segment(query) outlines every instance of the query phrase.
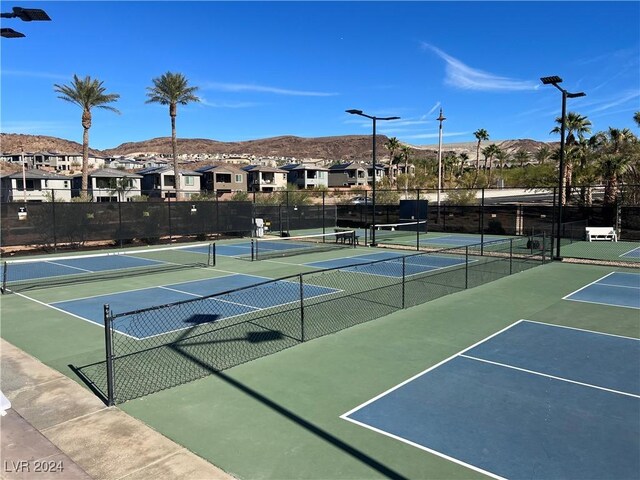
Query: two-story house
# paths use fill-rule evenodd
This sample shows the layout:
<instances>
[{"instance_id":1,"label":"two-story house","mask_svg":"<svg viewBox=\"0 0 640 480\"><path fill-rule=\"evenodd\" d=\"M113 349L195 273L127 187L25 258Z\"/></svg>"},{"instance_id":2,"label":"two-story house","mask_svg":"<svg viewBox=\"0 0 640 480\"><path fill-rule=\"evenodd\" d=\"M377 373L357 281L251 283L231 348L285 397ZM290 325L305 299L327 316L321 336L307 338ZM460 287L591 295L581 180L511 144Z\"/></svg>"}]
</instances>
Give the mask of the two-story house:
<instances>
[{"instance_id":1,"label":"two-story house","mask_svg":"<svg viewBox=\"0 0 640 480\"><path fill-rule=\"evenodd\" d=\"M247 187L249 192L270 192L280 190L286 190L287 184L287 171L282 169L271 167L256 165L251 165L243 168L244 171L247 172Z\"/></svg>"},{"instance_id":2,"label":"two-story house","mask_svg":"<svg viewBox=\"0 0 640 480\"><path fill-rule=\"evenodd\" d=\"M328 187L356 187L365 186L368 184L367 175L367 169L364 164L354 162L331 165L328 170Z\"/></svg>"},{"instance_id":3,"label":"two-story house","mask_svg":"<svg viewBox=\"0 0 640 480\"><path fill-rule=\"evenodd\" d=\"M151 197L168 198L176 198L176 185L174 168L167 166L165 167L154 167L143 169L138 172L142 177L142 193ZM179 170L181 190L181 198L188 199L192 196L201 192L201 173L188 170Z\"/></svg>"},{"instance_id":4,"label":"two-story house","mask_svg":"<svg viewBox=\"0 0 640 480\"><path fill-rule=\"evenodd\" d=\"M71 178L42 170L34 169L23 171L1 177L0 182L2 193L2 202L9 202L14 201L39 202L56 200L59 201L71 201Z\"/></svg>"},{"instance_id":5,"label":"two-story house","mask_svg":"<svg viewBox=\"0 0 640 480\"><path fill-rule=\"evenodd\" d=\"M90 172L88 178L88 192L91 196L94 202L101 202L132 201L133 198L141 195L141 184L142 176L115 169L99 169ZM73 179L72 187L74 195L79 196L81 187L82 175L75 175Z\"/></svg>"},{"instance_id":6,"label":"two-story house","mask_svg":"<svg viewBox=\"0 0 640 480\"><path fill-rule=\"evenodd\" d=\"M229 164L218 163L196 169L197 172L202 174L201 181L201 185L202 189L220 195L226 193L247 192L247 173L239 167Z\"/></svg>"},{"instance_id":7,"label":"two-story house","mask_svg":"<svg viewBox=\"0 0 640 480\"><path fill-rule=\"evenodd\" d=\"M309 189L319 187L328 187L329 183L328 178L329 170L323 167L315 166L302 163L303 164L289 164L282 167L282 169L287 171L287 182L295 185L301 189Z\"/></svg>"}]
</instances>

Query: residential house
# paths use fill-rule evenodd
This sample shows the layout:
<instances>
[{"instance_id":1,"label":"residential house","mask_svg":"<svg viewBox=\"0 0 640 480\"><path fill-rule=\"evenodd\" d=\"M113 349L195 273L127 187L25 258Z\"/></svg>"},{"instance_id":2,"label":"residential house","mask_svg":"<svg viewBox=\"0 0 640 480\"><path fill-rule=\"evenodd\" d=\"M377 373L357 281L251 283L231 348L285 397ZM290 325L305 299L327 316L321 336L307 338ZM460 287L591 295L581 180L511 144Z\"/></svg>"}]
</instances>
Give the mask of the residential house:
<instances>
[{"instance_id":1,"label":"residential house","mask_svg":"<svg viewBox=\"0 0 640 480\"><path fill-rule=\"evenodd\" d=\"M329 183L328 180L329 170L326 168L302 163L300 164L289 164L280 168L287 171L287 182L295 185L300 189L309 189L319 187L328 187Z\"/></svg>"},{"instance_id":2,"label":"residential house","mask_svg":"<svg viewBox=\"0 0 640 480\"><path fill-rule=\"evenodd\" d=\"M122 170L105 168L89 172L88 192L91 196L94 202L103 202L132 201L133 198L141 195L141 185L142 175L128 173ZM79 196L81 189L82 175L77 175L73 177L72 189L74 196Z\"/></svg>"},{"instance_id":3,"label":"residential house","mask_svg":"<svg viewBox=\"0 0 640 480\"><path fill-rule=\"evenodd\" d=\"M226 193L247 192L247 173L240 168L231 164L218 163L196 169L197 172L202 174L201 183L201 188L206 191L213 192L219 195Z\"/></svg>"},{"instance_id":4,"label":"residential house","mask_svg":"<svg viewBox=\"0 0 640 480\"><path fill-rule=\"evenodd\" d=\"M60 172L64 172L74 170L80 171L82 167L82 153L72 153L46 152L17 152L3 153L0 157L1 161L20 164L24 163L27 168L34 169L51 169ZM105 164L105 158L89 154L88 160L88 169L104 168Z\"/></svg>"},{"instance_id":5,"label":"residential house","mask_svg":"<svg viewBox=\"0 0 640 480\"><path fill-rule=\"evenodd\" d=\"M2 193L2 201L7 202L16 201L37 202L50 201L54 199L61 201L71 201L71 178L53 173L37 169L31 169L1 177L0 182Z\"/></svg>"},{"instance_id":6,"label":"residential house","mask_svg":"<svg viewBox=\"0 0 640 480\"><path fill-rule=\"evenodd\" d=\"M144 163L135 159L122 156L120 157L114 157L106 158L105 160L107 167L113 169L117 169L136 170L145 168Z\"/></svg>"},{"instance_id":7,"label":"residential house","mask_svg":"<svg viewBox=\"0 0 640 480\"><path fill-rule=\"evenodd\" d=\"M143 194L153 197L164 198L176 198L175 181L175 173L172 167L167 166L165 167L153 167L144 169L137 172L143 177L142 182L142 188ZM178 170L181 177L181 190L183 199L188 199L192 196L201 192L201 173L187 170Z\"/></svg>"},{"instance_id":8,"label":"residential house","mask_svg":"<svg viewBox=\"0 0 640 480\"><path fill-rule=\"evenodd\" d=\"M280 190L286 190L287 184L287 171L282 169L258 165L251 165L243 168L243 170L247 172L247 183L248 191L255 192L261 191L264 192L270 192Z\"/></svg>"},{"instance_id":9,"label":"residential house","mask_svg":"<svg viewBox=\"0 0 640 480\"><path fill-rule=\"evenodd\" d=\"M350 162L348 163L338 164L330 166L328 170L328 187L354 187L365 186L368 184L367 177L367 170L363 164L355 162Z\"/></svg>"}]
</instances>

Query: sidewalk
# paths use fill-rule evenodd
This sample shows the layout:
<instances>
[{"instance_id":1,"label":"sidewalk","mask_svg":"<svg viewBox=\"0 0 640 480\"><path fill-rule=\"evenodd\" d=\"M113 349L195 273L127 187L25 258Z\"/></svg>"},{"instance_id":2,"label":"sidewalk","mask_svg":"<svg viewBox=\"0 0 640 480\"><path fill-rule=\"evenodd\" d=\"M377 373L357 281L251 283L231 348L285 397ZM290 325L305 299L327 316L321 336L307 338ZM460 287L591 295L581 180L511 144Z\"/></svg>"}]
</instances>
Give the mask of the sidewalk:
<instances>
[{"instance_id":1,"label":"sidewalk","mask_svg":"<svg viewBox=\"0 0 640 480\"><path fill-rule=\"evenodd\" d=\"M0 478L8 480L21 479L63 480L90 479L103 480L155 478L185 480L233 479L234 478L115 407L107 407L89 391L60 373L48 367L4 340L0 338L0 384L2 391L12 404L6 416L0 418Z\"/></svg>"}]
</instances>

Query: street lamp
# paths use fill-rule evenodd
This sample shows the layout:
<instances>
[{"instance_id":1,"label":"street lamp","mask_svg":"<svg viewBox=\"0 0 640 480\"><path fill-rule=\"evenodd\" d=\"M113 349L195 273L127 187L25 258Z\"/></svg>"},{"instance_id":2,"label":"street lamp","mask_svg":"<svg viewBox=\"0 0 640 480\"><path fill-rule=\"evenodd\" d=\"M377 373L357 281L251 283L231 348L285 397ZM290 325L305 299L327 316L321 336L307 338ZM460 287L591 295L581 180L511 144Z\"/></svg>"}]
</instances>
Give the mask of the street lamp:
<instances>
[{"instance_id":1,"label":"street lamp","mask_svg":"<svg viewBox=\"0 0 640 480\"><path fill-rule=\"evenodd\" d=\"M435 120L439 120L439 133L438 156L438 185L437 196L438 216L438 220L440 216L440 198L442 186L442 166L441 168L442 160L442 122L447 119L443 115L443 111L441 107L439 117Z\"/></svg>"},{"instance_id":2,"label":"street lamp","mask_svg":"<svg viewBox=\"0 0 640 480\"><path fill-rule=\"evenodd\" d=\"M376 124L377 120L385 121L401 119L397 116L387 117L378 117L365 114L362 110L352 109L346 111L346 113L362 116L371 119L373 123L373 136L372 159L373 163L372 168L373 173L372 192L372 206L373 210L372 221L373 229L372 227L371 246L376 246L375 237L376 191L376 181L377 183L376 174Z\"/></svg>"},{"instance_id":3,"label":"street lamp","mask_svg":"<svg viewBox=\"0 0 640 480\"><path fill-rule=\"evenodd\" d=\"M12 12L4 13L0 13L0 18L18 18L24 21L30 22L31 21L50 21L51 19L45 11L41 9L29 9L18 7L13 7ZM17 38L24 37L25 35L10 28L2 28L0 32L0 36L7 38Z\"/></svg>"},{"instance_id":4,"label":"street lamp","mask_svg":"<svg viewBox=\"0 0 640 480\"><path fill-rule=\"evenodd\" d=\"M552 85L562 92L561 129L560 133L561 137L560 147L559 166L558 195L557 230L556 259L560 260L561 240L561 229L563 209L563 198L562 198L564 175L565 138L566 120L566 99L581 97L587 95L583 92L571 93L557 85L563 81L559 76L550 76L548 77L541 77L541 80L544 85Z\"/></svg>"}]
</instances>

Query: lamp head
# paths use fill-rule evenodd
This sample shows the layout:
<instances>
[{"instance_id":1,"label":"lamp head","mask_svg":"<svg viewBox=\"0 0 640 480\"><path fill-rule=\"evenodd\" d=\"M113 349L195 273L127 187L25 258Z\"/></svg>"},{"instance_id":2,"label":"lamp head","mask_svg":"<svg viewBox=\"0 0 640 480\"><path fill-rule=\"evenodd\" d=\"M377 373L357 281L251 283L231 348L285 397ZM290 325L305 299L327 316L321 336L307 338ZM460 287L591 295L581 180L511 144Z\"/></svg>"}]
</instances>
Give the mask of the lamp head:
<instances>
[{"instance_id":1,"label":"lamp head","mask_svg":"<svg viewBox=\"0 0 640 480\"><path fill-rule=\"evenodd\" d=\"M558 76L550 76L546 77L541 77L541 79L542 83L546 85L551 84L555 84L562 83L563 79Z\"/></svg>"},{"instance_id":2,"label":"lamp head","mask_svg":"<svg viewBox=\"0 0 640 480\"><path fill-rule=\"evenodd\" d=\"M346 113L352 114L361 115L363 114L362 110L352 109L348 109L350 110L346 110Z\"/></svg>"},{"instance_id":3,"label":"lamp head","mask_svg":"<svg viewBox=\"0 0 640 480\"><path fill-rule=\"evenodd\" d=\"M567 98L574 98L586 96L587 95L583 92L579 92L577 93L567 93Z\"/></svg>"}]
</instances>

